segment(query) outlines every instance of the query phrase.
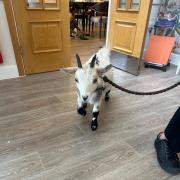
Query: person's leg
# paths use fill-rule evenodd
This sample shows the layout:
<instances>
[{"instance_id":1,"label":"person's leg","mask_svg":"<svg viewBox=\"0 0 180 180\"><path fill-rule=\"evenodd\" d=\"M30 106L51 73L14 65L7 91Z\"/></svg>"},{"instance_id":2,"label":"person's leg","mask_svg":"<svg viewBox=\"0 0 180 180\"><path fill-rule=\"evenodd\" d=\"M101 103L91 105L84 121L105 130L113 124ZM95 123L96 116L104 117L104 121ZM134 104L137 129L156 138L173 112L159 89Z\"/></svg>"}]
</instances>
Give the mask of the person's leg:
<instances>
[{"instance_id":1,"label":"person's leg","mask_svg":"<svg viewBox=\"0 0 180 180\"><path fill-rule=\"evenodd\" d=\"M180 173L180 161L179 161L177 153L180 152L178 148L180 148L179 145L180 145L178 139L180 138L180 134L178 131L178 130L180 131L180 108L178 108L178 109L170 121L165 131L165 133L163 132L159 133L159 134L156 139L154 144L156 149L157 154L157 158L160 165L164 170L170 173L175 174ZM174 148L175 146L175 150Z\"/></svg>"},{"instance_id":2,"label":"person's leg","mask_svg":"<svg viewBox=\"0 0 180 180\"><path fill-rule=\"evenodd\" d=\"M176 111L174 115L170 121L164 132L165 136L175 152L178 153L180 152L180 106L177 111Z\"/></svg>"}]
</instances>

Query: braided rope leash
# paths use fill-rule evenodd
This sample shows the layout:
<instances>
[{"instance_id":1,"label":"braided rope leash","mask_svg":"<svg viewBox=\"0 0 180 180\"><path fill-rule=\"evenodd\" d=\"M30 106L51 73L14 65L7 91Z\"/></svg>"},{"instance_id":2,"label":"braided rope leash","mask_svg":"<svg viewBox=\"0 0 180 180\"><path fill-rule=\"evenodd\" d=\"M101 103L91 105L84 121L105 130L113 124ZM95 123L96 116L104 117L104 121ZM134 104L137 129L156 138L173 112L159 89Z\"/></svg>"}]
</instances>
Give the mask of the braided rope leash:
<instances>
[{"instance_id":1,"label":"braided rope leash","mask_svg":"<svg viewBox=\"0 0 180 180\"><path fill-rule=\"evenodd\" d=\"M148 92L139 92L130 90L122 87L123 86L118 85L112 81L107 78L107 76L103 76L102 78L104 82L106 82L110 84L114 87L124 92L131 94L138 95L143 95L141 96L148 95L154 95L166 92L180 85L180 81L168 87L161 90L154 91Z\"/></svg>"}]
</instances>

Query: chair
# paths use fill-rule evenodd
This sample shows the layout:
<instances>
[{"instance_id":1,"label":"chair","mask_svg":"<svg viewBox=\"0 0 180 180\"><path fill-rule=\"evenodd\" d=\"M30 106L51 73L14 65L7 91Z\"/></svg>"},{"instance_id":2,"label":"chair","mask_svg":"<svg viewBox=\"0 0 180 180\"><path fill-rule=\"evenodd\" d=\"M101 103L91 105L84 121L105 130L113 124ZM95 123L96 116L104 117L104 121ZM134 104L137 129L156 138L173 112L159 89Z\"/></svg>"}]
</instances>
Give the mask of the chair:
<instances>
[{"instance_id":1,"label":"chair","mask_svg":"<svg viewBox=\"0 0 180 180\"><path fill-rule=\"evenodd\" d=\"M99 24L99 35L101 39L102 24L103 26L104 24L104 35L105 37L107 23L108 15L108 10L109 2L105 1L107 2L104 2L98 3L91 7L90 6L91 12L91 14L89 18L89 31L90 33L91 24L92 22L92 34L94 29L94 24L97 23Z\"/></svg>"}]
</instances>

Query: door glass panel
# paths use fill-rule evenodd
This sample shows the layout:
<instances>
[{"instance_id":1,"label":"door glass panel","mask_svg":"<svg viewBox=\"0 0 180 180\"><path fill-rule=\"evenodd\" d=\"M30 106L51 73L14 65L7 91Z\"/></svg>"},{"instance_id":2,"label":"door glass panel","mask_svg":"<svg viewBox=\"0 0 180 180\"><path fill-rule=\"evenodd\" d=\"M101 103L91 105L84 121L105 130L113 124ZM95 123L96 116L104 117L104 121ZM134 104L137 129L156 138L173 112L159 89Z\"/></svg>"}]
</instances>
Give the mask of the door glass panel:
<instances>
[{"instance_id":1,"label":"door glass panel","mask_svg":"<svg viewBox=\"0 0 180 180\"><path fill-rule=\"evenodd\" d=\"M127 5L127 4L126 0L119 0L119 5L118 3L119 7L117 8L126 9Z\"/></svg>"},{"instance_id":2,"label":"door glass panel","mask_svg":"<svg viewBox=\"0 0 180 180\"><path fill-rule=\"evenodd\" d=\"M58 8L59 4L58 6L58 0L44 0L44 8L47 9L58 9L59 7Z\"/></svg>"},{"instance_id":3,"label":"door glass panel","mask_svg":"<svg viewBox=\"0 0 180 180\"><path fill-rule=\"evenodd\" d=\"M138 10L140 5L140 0L132 0L131 9L133 9Z\"/></svg>"},{"instance_id":4,"label":"door glass panel","mask_svg":"<svg viewBox=\"0 0 180 180\"><path fill-rule=\"evenodd\" d=\"M26 0L26 4L28 9L42 9L43 5L42 7L42 0Z\"/></svg>"}]
</instances>

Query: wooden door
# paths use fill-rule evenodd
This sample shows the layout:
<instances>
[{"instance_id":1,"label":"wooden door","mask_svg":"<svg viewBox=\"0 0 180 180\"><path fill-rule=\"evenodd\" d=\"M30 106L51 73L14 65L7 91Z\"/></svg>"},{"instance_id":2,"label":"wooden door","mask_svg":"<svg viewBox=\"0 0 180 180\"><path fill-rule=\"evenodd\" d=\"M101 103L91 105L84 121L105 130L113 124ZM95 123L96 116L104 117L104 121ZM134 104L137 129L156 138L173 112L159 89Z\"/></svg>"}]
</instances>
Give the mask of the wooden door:
<instances>
[{"instance_id":1,"label":"wooden door","mask_svg":"<svg viewBox=\"0 0 180 180\"><path fill-rule=\"evenodd\" d=\"M67 1L61 0L11 0L14 11L17 27L23 61L25 72L25 74L30 74L50 71L57 70L61 67L66 67L71 66L70 53L70 47L69 24L69 12L68 5Z\"/></svg>"},{"instance_id":2,"label":"wooden door","mask_svg":"<svg viewBox=\"0 0 180 180\"><path fill-rule=\"evenodd\" d=\"M140 58L142 53L144 39L146 31L146 27L148 23L149 17L149 13L151 8L152 2L152 0L111 0L110 9L108 38L107 43L108 41L108 46L113 50L129 55L133 57Z\"/></svg>"}]
</instances>

